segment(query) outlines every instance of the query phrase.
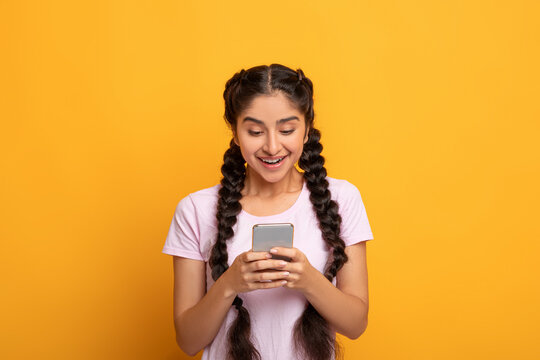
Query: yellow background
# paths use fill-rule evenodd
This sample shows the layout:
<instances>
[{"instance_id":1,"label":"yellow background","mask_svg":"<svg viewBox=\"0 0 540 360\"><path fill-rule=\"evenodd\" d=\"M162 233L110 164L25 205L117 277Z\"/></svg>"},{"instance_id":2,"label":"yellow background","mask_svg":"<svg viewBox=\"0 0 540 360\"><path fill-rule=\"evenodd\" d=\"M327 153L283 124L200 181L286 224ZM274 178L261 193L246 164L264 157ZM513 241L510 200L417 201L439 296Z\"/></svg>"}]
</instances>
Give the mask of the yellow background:
<instances>
[{"instance_id":1,"label":"yellow background","mask_svg":"<svg viewBox=\"0 0 540 360\"><path fill-rule=\"evenodd\" d=\"M172 259L161 251L177 202L188 193L219 183L222 158L230 136L224 121L222 94L226 80L240 69L275 62L303 70L315 85L315 123L321 131L328 175L352 181L361 191L375 238L368 246L370 305L368 330L355 342L342 337L347 359L540 359L539 225L539 83L539 1L215 1L0 1L1 65L0 87L1 235L0 359L185 359L175 342L172 315Z\"/></svg>"}]
</instances>

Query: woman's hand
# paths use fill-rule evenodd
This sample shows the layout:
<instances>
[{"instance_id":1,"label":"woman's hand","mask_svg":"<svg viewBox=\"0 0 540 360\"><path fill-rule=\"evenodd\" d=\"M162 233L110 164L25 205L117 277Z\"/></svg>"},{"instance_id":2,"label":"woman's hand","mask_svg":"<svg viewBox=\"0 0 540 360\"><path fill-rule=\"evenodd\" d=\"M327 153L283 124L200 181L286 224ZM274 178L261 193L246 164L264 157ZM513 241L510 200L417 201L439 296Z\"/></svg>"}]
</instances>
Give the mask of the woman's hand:
<instances>
[{"instance_id":1,"label":"woman's hand","mask_svg":"<svg viewBox=\"0 0 540 360\"><path fill-rule=\"evenodd\" d=\"M291 258L291 262L287 262L285 266L280 267L281 270L288 271L287 282L284 287L297 290L304 292L312 286L313 282L317 275L321 275L319 271L310 264L305 254L296 248L274 247L269 251L274 255L285 256Z\"/></svg>"},{"instance_id":2,"label":"woman's hand","mask_svg":"<svg viewBox=\"0 0 540 360\"><path fill-rule=\"evenodd\" d=\"M286 283L287 276L281 269L288 264L286 261L274 259L271 259L271 254L267 252L254 252L250 250L240 254L235 259L231 265L221 277L225 277L229 288L236 294L261 289L265 289L281 287Z\"/></svg>"}]
</instances>

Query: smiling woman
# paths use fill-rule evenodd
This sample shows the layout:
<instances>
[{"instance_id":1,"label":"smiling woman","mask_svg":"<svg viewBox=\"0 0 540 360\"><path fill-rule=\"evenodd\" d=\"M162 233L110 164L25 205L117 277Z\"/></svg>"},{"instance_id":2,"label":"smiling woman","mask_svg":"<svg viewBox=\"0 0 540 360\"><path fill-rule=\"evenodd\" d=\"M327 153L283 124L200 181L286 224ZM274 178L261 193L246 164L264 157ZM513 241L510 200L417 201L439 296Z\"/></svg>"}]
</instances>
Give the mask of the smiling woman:
<instances>
[{"instance_id":1,"label":"smiling woman","mask_svg":"<svg viewBox=\"0 0 540 360\"><path fill-rule=\"evenodd\" d=\"M194 355L204 347L203 359L291 359L328 360L341 357L342 353L335 337L336 331L352 339L359 337L367 328L368 298L366 255L366 241L373 239L362 198L357 188L348 181L327 176L319 131L314 127L313 84L300 69L295 71L278 63L240 71L227 81L224 92L225 118L232 132L230 147L224 154L221 184L189 194L178 203L163 250L167 254L173 255L175 283L174 292L174 315L177 343L187 354ZM276 247L269 252L255 252L251 250L251 229L256 223L294 223L294 248ZM288 257L291 261L285 262L272 258L272 254Z\"/></svg>"},{"instance_id":2,"label":"smiling woman","mask_svg":"<svg viewBox=\"0 0 540 360\"><path fill-rule=\"evenodd\" d=\"M308 139L304 116L281 92L276 92L269 95L263 95L255 97L250 104L238 117L243 120L233 129L235 144L239 146L243 157L247 161L249 173L253 169L254 173L246 176L259 184L247 184L247 189L261 188L261 181L273 184L279 179L284 177L284 173L291 170L292 166L299 160L303 150L303 146ZM268 187L272 193L281 192L281 184Z\"/></svg>"}]
</instances>

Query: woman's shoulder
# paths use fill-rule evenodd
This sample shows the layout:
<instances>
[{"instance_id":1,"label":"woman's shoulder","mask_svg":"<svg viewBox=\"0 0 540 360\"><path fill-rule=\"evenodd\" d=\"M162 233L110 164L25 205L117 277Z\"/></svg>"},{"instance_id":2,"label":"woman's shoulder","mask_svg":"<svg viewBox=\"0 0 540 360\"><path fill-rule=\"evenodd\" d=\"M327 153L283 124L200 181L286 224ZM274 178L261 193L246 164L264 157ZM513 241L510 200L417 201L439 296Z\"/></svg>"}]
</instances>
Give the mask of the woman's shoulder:
<instances>
[{"instance_id":1,"label":"woman's shoulder","mask_svg":"<svg viewBox=\"0 0 540 360\"><path fill-rule=\"evenodd\" d=\"M188 194L193 198L197 198L214 197L218 196L218 192L221 185L220 183L216 184L216 185L198 190L190 193Z\"/></svg>"},{"instance_id":2,"label":"woman's shoulder","mask_svg":"<svg viewBox=\"0 0 540 360\"><path fill-rule=\"evenodd\" d=\"M359 192L358 188L352 183L345 179L334 178L327 176L326 178L329 184L329 189L333 196L331 197L341 198L346 197L352 194L355 194Z\"/></svg>"},{"instance_id":3,"label":"woman's shoulder","mask_svg":"<svg viewBox=\"0 0 540 360\"><path fill-rule=\"evenodd\" d=\"M218 184L211 187L201 189L196 191L190 192L186 195L181 198L178 202L177 208L177 212L194 212L196 210L205 212L208 208L213 207L217 203L218 191L221 185Z\"/></svg>"},{"instance_id":4,"label":"woman's shoulder","mask_svg":"<svg viewBox=\"0 0 540 360\"><path fill-rule=\"evenodd\" d=\"M195 207L199 209L209 207L213 207L217 202L218 196L219 196L218 192L222 184L216 184L216 185L191 192L181 200L188 199L192 202Z\"/></svg>"}]
</instances>

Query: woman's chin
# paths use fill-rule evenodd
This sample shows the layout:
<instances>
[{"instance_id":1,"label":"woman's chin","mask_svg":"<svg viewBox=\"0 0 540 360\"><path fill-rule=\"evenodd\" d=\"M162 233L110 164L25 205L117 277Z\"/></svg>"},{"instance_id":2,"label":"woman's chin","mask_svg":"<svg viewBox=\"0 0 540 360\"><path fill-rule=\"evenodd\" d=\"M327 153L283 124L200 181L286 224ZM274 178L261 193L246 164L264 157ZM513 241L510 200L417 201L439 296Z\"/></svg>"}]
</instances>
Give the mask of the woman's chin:
<instances>
[{"instance_id":1,"label":"woman's chin","mask_svg":"<svg viewBox=\"0 0 540 360\"><path fill-rule=\"evenodd\" d=\"M294 166L286 169L282 169L282 171L272 173L272 172L265 171L265 169L260 170L258 169L251 169L253 175L253 172L257 173L257 176L265 180L266 182L271 183L276 183L282 180L291 174L291 170L292 171L296 170Z\"/></svg>"}]
</instances>

